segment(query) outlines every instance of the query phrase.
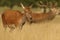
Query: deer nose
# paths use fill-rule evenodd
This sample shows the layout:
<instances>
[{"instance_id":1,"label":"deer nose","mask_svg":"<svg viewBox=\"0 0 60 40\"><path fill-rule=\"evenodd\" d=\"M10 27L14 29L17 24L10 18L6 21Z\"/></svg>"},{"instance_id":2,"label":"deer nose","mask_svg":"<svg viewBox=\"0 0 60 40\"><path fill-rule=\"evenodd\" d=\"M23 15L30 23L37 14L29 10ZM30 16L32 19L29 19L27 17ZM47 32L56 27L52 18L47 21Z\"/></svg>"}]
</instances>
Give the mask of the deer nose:
<instances>
[{"instance_id":1,"label":"deer nose","mask_svg":"<svg viewBox=\"0 0 60 40\"><path fill-rule=\"evenodd\" d=\"M30 19L30 23L32 23L32 16Z\"/></svg>"},{"instance_id":2,"label":"deer nose","mask_svg":"<svg viewBox=\"0 0 60 40\"><path fill-rule=\"evenodd\" d=\"M30 20L32 20L32 17L30 17Z\"/></svg>"}]
</instances>

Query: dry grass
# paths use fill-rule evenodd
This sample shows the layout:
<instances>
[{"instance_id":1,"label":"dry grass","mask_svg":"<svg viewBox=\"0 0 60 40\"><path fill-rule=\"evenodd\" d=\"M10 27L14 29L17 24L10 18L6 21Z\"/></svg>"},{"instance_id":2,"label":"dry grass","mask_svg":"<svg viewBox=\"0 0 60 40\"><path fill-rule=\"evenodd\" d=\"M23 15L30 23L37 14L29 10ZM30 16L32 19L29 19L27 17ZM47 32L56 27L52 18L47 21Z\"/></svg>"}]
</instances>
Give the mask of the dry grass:
<instances>
[{"instance_id":1,"label":"dry grass","mask_svg":"<svg viewBox=\"0 0 60 40\"><path fill-rule=\"evenodd\" d=\"M0 18L0 40L60 40L60 15L57 15L55 19L53 21L47 22L43 23L45 22L41 23L31 24L31 25L26 22L26 23L23 28L21 32L20 33L19 29L15 29L13 32L9 32L9 29L8 29L5 31L3 27L1 17Z\"/></svg>"}]
</instances>

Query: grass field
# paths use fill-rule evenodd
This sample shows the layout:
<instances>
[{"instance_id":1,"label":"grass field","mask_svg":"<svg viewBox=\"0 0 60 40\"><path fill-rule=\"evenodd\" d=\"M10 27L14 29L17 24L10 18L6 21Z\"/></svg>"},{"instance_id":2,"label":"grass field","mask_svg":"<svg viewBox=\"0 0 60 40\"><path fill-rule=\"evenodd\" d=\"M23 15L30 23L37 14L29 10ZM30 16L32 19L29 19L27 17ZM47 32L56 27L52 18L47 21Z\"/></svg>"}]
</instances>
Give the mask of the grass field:
<instances>
[{"instance_id":1,"label":"grass field","mask_svg":"<svg viewBox=\"0 0 60 40\"><path fill-rule=\"evenodd\" d=\"M36 23L34 25L34 23L30 25L30 24L26 22L26 23L23 27L22 31L20 33L19 29L15 29L13 32L9 32L9 30L8 28L5 32L2 24L2 20L0 15L0 40L60 40L60 15L57 15L54 20L50 21L50 22ZM0 8L0 13L1 13L8 8L4 7L4 8ZM17 8L12 8L15 10L20 10L20 9L16 7Z\"/></svg>"}]
</instances>

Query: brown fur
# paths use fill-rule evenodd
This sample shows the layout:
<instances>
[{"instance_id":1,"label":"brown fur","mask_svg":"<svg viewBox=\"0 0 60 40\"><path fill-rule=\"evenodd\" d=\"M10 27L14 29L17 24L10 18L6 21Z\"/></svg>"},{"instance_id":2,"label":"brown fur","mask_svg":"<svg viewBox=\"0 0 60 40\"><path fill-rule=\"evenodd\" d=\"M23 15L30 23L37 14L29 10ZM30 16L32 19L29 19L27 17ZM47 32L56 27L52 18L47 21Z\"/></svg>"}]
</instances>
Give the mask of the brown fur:
<instances>
[{"instance_id":1,"label":"brown fur","mask_svg":"<svg viewBox=\"0 0 60 40\"><path fill-rule=\"evenodd\" d=\"M2 20L4 28L8 27L7 26L12 29L13 28L15 28L8 25L13 25L14 23L15 27L21 26L22 29L23 23L25 23L26 19L25 15L23 15L20 11L16 10L7 10L3 12L2 16Z\"/></svg>"},{"instance_id":2,"label":"brown fur","mask_svg":"<svg viewBox=\"0 0 60 40\"><path fill-rule=\"evenodd\" d=\"M40 21L41 22L41 21L45 21L46 20L47 21L47 20L52 20L55 17L56 13L53 13L53 11L51 10L48 13L45 13L43 12L43 13L34 13L25 7L24 11L25 11L26 14L27 16L28 21L32 21L32 22L39 22ZM27 14L29 14L31 16L32 19L31 20L29 20L29 16ZM26 9L26 10L25 9ZM27 11L26 10L27 10Z\"/></svg>"}]
</instances>

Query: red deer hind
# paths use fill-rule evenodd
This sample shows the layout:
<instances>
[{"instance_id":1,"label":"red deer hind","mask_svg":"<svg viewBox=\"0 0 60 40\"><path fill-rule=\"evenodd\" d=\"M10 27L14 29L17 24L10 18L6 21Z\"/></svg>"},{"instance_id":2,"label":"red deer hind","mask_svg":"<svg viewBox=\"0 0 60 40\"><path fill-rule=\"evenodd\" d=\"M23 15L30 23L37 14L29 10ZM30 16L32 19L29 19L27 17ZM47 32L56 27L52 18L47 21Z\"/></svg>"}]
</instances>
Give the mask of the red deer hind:
<instances>
[{"instance_id":1,"label":"red deer hind","mask_svg":"<svg viewBox=\"0 0 60 40\"><path fill-rule=\"evenodd\" d=\"M24 24L26 20L26 16L19 11L17 10L9 10L11 9L7 10L6 11L2 13L2 17L3 27L6 29L8 26L11 30L16 29L14 28L20 26L21 30L22 29L23 25ZM14 25L15 27L10 26L10 25Z\"/></svg>"},{"instance_id":2,"label":"red deer hind","mask_svg":"<svg viewBox=\"0 0 60 40\"><path fill-rule=\"evenodd\" d=\"M55 18L57 11L55 7L54 8L50 8L50 11L47 13L33 13L29 8L28 10L29 6L28 8L23 6L22 2L21 5L25 12L28 20L29 18L30 17L26 14L29 14L32 19L29 21L36 22L48 20L51 20Z\"/></svg>"}]
</instances>

